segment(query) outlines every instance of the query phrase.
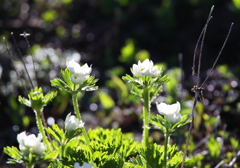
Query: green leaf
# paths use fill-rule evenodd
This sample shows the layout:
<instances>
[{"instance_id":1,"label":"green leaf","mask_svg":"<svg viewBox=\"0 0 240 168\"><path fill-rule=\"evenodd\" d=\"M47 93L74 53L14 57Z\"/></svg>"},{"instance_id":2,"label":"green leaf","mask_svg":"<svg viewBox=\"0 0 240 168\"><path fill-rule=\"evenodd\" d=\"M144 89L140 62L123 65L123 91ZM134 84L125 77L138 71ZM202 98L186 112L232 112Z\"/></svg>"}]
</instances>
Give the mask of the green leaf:
<instances>
[{"instance_id":1,"label":"green leaf","mask_svg":"<svg viewBox=\"0 0 240 168\"><path fill-rule=\"evenodd\" d=\"M23 162L21 161L22 155L20 151L15 147L11 147L7 146L8 147L4 147L4 153L8 155L13 158L15 159L10 161L10 162L13 161L19 163Z\"/></svg>"},{"instance_id":2,"label":"green leaf","mask_svg":"<svg viewBox=\"0 0 240 168\"><path fill-rule=\"evenodd\" d=\"M68 142L72 139L78 136L82 133L83 129L84 128L80 128L70 131L66 131L65 134L66 142Z\"/></svg>"},{"instance_id":3,"label":"green leaf","mask_svg":"<svg viewBox=\"0 0 240 168\"><path fill-rule=\"evenodd\" d=\"M74 85L75 85L71 80L72 73L67 69L69 68L64 69L66 70L61 70L61 74L64 80L71 90L74 90Z\"/></svg>"},{"instance_id":4,"label":"green leaf","mask_svg":"<svg viewBox=\"0 0 240 168\"><path fill-rule=\"evenodd\" d=\"M96 80L94 76L90 76L82 85L80 85L78 89L76 90L80 92L87 91L94 91L98 89L98 86L95 86L97 81L99 80L97 78Z\"/></svg>"},{"instance_id":5,"label":"green leaf","mask_svg":"<svg viewBox=\"0 0 240 168\"><path fill-rule=\"evenodd\" d=\"M164 150L164 146L159 146L156 144L151 144L146 148L141 148L138 155L134 158L130 158L130 162L136 165L144 166L148 168L152 168L163 167L163 160ZM183 153L183 152L177 150L177 148L174 144L173 146L169 145L168 144L167 152L167 156L168 160L167 161L167 167L170 168L178 168L182 161Z\"/></svg>"},{"instance_id":6,"label":"green leaf","mask_svg":"<svg viewBox=\"0 0 240 168\"><path fill-rule=\"evenodd\" d=\"M103 105L105 109L109 109L114 107L115 106L115 102L113 100L109 95L102 91L99 91L98 94L101 104Z\"/></svg>"},{"instance_id":7,"label":"green leaf","mask_svg":"<svg viewBox=\"0 0 240 168\"><path fill-rule=\"evenodd\" d=\"M150 101L148 102L152 102L153 99L157 97L155 96L158 96L162 90L162 84L161 86L157 85L152 87L149 89L149 99Z\"/></svg>"},{"instance_id":8,"label":"green leaf","mask_svg":"<svg viewBox=\"0 0 240 168\"><path fill-rule=\"evenodd\" d=\"M126 42L126 45L123 47L122 47L121 51L121 55L119 57L119 61L122 62L129 62L133 60L133 58L135 50L134 43L132 39L128 39Z\"/></svg>"},{"instance_id":9,"label":"green leaf","mask_svg":"<svg viewBox=\"0 0 240 168\"><path fill-rule=\"evenodd\" d=\"M65 138L63 129L60 129L57 124L52 124L52 128L49 127L44 129L56 140L61 143Z\"/></svg>"},{"instance_id":10,"label":"green leaf","mask_svg":"<svg viewBox=\"0 0 240 168\"><path fill-rule=\"evenodd\" d=\"M20 96L18 97L18 101L26 106L31 107L31 102L25 98L24 98Z\"/></svg>"},{"instance_id":11,"label":"green leaf","mask_svg":"<svg viewBox=\"0 0 240 168\"><path fill-rule=\"evenodd\" d=\"M133 79L130 75L126 74L127 75L122 77L122 78L125 82L130 83L131 83L135 82L134 77Z\"/></svg>"},{"instance_id":12,"label":"green leaf","mask_svg":"<svg viewBox=\"0 0 240 168\"><path fill-rule=\"evenodd\" d=\"M176 129L178 129L191 122L193 120L187 115L183 115L181 118L181 120L173 125L171 129L172 129L172 132L176 131Z\"/></svg>"},{"instance_id":13,"label":"green leaf","mask_svg":"<svg viewBox=\"0 0 240 168\"><path fill-rule=\"evenodd\" d=\"M112 83L113 81L118 90L118 94L119 94L122 101L125 101L128 95L128 91L127 87L120 78L115 75L111 75Z\"/></svg>"},{"instance_id":14,"label":"green leaf","mask_svg":"<svg viewBox=\"0 0 240 168\"><path fill-rule=\"evenodd\" d=\"M167 129L166 126L166 121L161 115L157 115L153 117L152 118L150 122L154 125L154 127L159 129L164 133L166 133Z\"/></svg>"},{"instance_id":15,"label":"green leaf","mask_svg":"<svg viewBox=\"0 0 240 168\"><path fill-rule=\"evenodd\" d=\"M168 83L166 82L170 81L170 77L167 75L163 75L165 76L160 77L159 76L155 82L155 84L159 84Z\"/></svg>"},{"instance_id":16,"label":"green leaf","mask_svg":"<svg viewBox=\"0 0 240 168\"><path fill-rule=\"evenodd\" d=\"M47 104L51 101L53 101L51 100L57 96L57 92L50 92L46 94L43 98L44 103Z\"/></svg>"}]
</instances>

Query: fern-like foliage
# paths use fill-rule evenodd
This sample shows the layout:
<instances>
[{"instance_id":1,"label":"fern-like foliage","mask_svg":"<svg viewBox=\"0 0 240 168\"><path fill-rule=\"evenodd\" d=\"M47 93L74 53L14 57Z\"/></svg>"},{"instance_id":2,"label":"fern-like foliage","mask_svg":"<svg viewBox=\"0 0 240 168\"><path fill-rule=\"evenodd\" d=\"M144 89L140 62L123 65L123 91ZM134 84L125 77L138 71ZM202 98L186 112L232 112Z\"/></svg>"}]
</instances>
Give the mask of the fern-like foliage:
<instances>
[{"instance_id":1,"label":"fern-like foliage","mask_svg":"<svg viewBox=\"0 0 240 168\"><path fill-rule=\"evenodd\" d=\"M141 148L138 155L136 157L132 157L129 161L130 164L126 164L126 167L131 167L131 163L132 164L137 166L151 168L163 167L164 147L165 146L159 146L156 144L151 144L149 147L145 148ZM167 149L167 159L168 157L167 163L167 167L170 168L178 168L182 161L183 153L184 152L178 151L178 150L176 146L174 144L173 146L169 145Z\"/></svg>"}]
</instances>

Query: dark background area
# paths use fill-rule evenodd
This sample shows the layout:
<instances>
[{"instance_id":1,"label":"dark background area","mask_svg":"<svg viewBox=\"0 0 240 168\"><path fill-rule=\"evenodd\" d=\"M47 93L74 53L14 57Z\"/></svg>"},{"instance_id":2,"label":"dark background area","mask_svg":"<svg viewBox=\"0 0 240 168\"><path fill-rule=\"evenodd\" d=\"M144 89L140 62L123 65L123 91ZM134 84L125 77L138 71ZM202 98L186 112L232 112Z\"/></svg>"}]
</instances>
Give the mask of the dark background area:
<instances>
[{"instance_id":1,"label":"dark background area","mask_svg":"<svg viewBox=\"0 0 240 168\"><path fill-rule=\"evenodd\" d=\"M98 86L104 87L109 79L108 71L120 67L124 68L119 75L130 74L130 67L137 62L135 55L140 51L147 51L154 63L166 63L168 69L179 66L178 54L183 53L184 87L189 90L192 86L191 73L193 55L197 40L206 22L210 9L214 5L213 17L209 24L204 42L201 72L202 81L206 76L206 72L213 64L220 50L232 22L235 22L227 43L217 64L221 65L226 64L233 75L224 79L216 75L209 82L219 79L223 84L219 84L219 89L232 78L237 81L239 76L240 49L240 2L232 0L137 0L17 0L0 0L0 6L0 77L0 155L4 146L11 145L17 146L16 136L19 131L27 130L33 132L35 127L34 115L31 110L20 105L17 100L18 95L27 96L28 91L21 86L18 79L13 80L12 76L14 69L10 57L7 53L3 37L5 37L17 66L21 76L26 83L26 88L30 88L29 82L24 74L23 67L17 54L17 48L10 33L13 32L20 50L27 62L27 55L31 54L24 37L18 35L25 32L32 34L28 38L31 45L34 57L36 57L37 48L51 49L60 60L54 62L52 56L47 54L46 60L41 60L37 62L40 67L44 65L44 69L38 69L38 78L33 80L46 91L51 90L49 80L53 78L49 76L50 72L59 77L59 70L65 68L64 60L73 53L81 53L81 62L93 65L93 72L99 80ZM46 108L46 117L53 116L57 122L57 118L64 118L71 109L70 96L61 92L54 104ZM97 102L94 93L87 93L82 101L81 109L89 112L90 101ZM125 131L142 130L138 128L139 123L135 116L131 116L132 124L127 123L120 125ZM98 122L103 120L101 116L111 115L111 109L106 110L98 110L102 113L94 115ZM130 47L130 53L125 59L123 49L128 43ZM225 118L239 117L239 112L221 116ZM117 103L116 95L111 93L115 91L107 86L108 92ZM235 108L239 100L238 96L230 106ZM210 101L217 104L212 95L206 94ZM235 121L230 128L240 127ZM235 130L237 136L240 130ZM125 107L132 104L124 104ZM32 116L27 118L23 116Z\"/></svg>"}]
</instances>

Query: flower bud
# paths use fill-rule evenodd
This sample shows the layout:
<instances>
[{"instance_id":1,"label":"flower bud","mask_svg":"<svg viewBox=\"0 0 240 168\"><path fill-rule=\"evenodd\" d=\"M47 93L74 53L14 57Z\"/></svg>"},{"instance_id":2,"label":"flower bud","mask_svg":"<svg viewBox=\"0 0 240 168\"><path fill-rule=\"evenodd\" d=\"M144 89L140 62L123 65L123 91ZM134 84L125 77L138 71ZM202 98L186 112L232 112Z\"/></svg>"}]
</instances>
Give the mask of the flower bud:
<instances>
[{"instance_id":1,"label":"flower bud","mask_svg":"<svg viewBox=\"0 0 240 168\"><path fill-rule=\"evenodd\" d=\"M158 111L160 114L165 116L167 121L170 123L174 124L180 121L181 119L180 109L180 105L179 102L175 102L177 103L170 105L163 103L159 103L161 104L156 103L156 104Z\"/></svg>"},{"instance_id":2,"label":"flower bud","mask_svg":"<svg viewBox=\"0 0 240 168\"><path fill-rule=\"evenodd\" d=\"M68 131L72 131L78 129L76 128L80 128L84 126L84 122L80 121L73 115L70 114L72 113L69 113L66 118L65 121L65 130Z\"/></svg>"}]
</instances>

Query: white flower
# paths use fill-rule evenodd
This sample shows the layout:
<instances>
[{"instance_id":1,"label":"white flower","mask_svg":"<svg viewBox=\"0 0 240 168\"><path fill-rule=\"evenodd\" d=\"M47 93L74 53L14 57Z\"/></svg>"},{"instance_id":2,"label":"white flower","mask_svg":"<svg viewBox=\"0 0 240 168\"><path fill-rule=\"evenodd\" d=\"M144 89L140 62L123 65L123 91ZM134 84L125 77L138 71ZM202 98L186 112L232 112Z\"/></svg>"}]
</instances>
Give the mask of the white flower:
<instances>
[{"instance_id":1,"label":"white flower","mask_svg":"<svg viewBox=\"0 0 240 168\"><path fill-rule=\"evenodd\" d=\"M133 63L133 68L132 66L131 70L134 76L138 77L145 76L151 76L156 77L160 75L161 71L161 70L156 67L156 65L155 67L152 61L148 59L147 59L142 62L138 61L138 65L134 64Z\"/></svg>"},{"instance_id":2,"label":"white flower","mask_svg":"<svg viewBox=\"0 0 240 168\"><path fill-rule=\"evenodd\" d=\"M90 68L87 64L82 65L84 66L79 66L81 65L77 63L72 59L72 60L66 62L66 65L69 70L73 75L71 77L72 82L75 84L81 84L86 81L89 77L90 74L92 70L91 66Z\"/></svg>"},{"instance_id":3,"label":"white flower","mask_svg":"<svg viewBox=\"0 0 240 168\"><path fill-rule=\"evenodd\" d=\"M91 164L89 164L87 163L85 161L81 167L80 164L77 162L74 163L74 168L93 168L93 165Z\"/></svg>"},{"instance_id":4,"label":"white flower","mask_svg":"<svg viewBox=\"0 0 240 168\"><path fill-rule=\"evenodd\" d=\"M38 143L37 145L32 148L33 153L40 155L41 154L46 150L46 146L42 143Z\"/></svg>"},{"instance_id":5,"label":"white flower","mask_svg":"<svg viewBox=\"0 0 240 168\"><path fill-rule=\"evenodd\" d=\"M161 104L156 103L157 108L159 113L162 115L166 116L167 121L173 124L174 124L180 121L181 117L180 110L180 104L181 103L177 102L174 104L170 105L163 103L159 103Z\"/></svg>"},{"instance_id":6,"label":"white flower","mask_svg":"<svg viewBox=\"0 0 240 168\"><path fill-rule=\"evenodd\" d=\"M22 152L23 151L27 149L33 150L31 151L36 154L40 154L46 149L45 145L41 142L42 138L42 135L39 133L37 137L33 134L27 135L25 131L17 135L17 140L19 143L19 148Z\"/></svg>"},{"instance_id":7,"label":"white flower","mask_svg":"<svg viewBox=\"0 0 240 168\"><path fill-rule=\"evenodd\" d=\"M80 71L80 65L74 61L74 59L71 60L66 62L66 65L70 72L74 74Z\"/></svg>"},{"instance_id":8,"label":"white flower","mask_svg":"<svg viewBox=\"0 0 240 168\"><path fill-rule=\"evenodd\" d=\"M74 74L70 77L73 83L76 84L80 84L80 85L84 83L89 77L89 75L85 76L80 75L82 74L77 73L75 74Z\"/></svg>"},{"instance_id":9,"label":"white flower","mask_svg":"<svg viewBox=\"0 0 240 168\"><path fill-rule=\"evenodd\" d=\"M84 122L80 121L73 115L72 116L70 112L66 117L65 122L65 129L66 131L70 131L75 130L75 129L80 128L84 126Z\"/></svg>"}]
</instances>

